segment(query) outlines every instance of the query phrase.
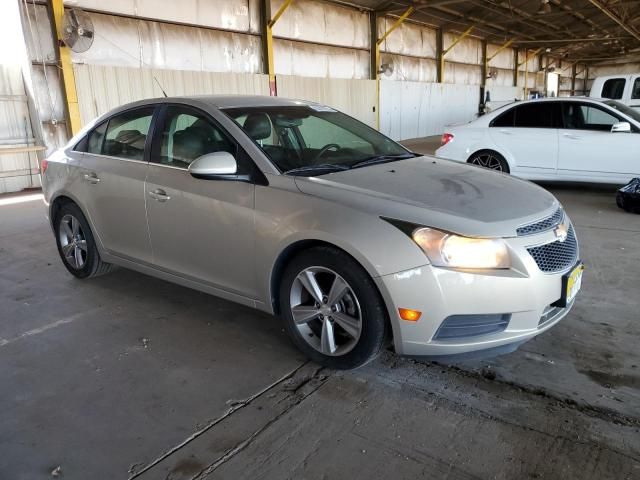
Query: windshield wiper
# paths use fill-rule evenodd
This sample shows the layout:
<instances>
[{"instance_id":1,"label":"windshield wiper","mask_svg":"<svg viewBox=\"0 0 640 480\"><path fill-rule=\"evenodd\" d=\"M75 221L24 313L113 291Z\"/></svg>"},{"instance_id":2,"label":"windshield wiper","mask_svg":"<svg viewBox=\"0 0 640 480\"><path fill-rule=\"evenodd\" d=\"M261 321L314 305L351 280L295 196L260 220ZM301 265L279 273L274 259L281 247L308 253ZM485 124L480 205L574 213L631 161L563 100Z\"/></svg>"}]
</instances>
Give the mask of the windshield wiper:
<instances>
[{"instance_id":1,"label":"windshield wiper","mask_svg":"<svg viewBox=\"0 0 640 480\"><path fill-rule=\"evenodd\" d=\"M288 175L296 175L307 174L315 171L319 171L323 174L329 173L337 171L343 171L351 168L345 165L335 164L330 164L326 163L328 164L309 165L296 168L285 171L284 173Z\"/></svg>"},{"instance_id":2,"label":"windshield wiper","mask_svg":"<svg viewBox=\"0 0 640 480\"><path fill-rule=\"evenodd\" d=\"M390 155L376 155L351 165L350 168L358 168L371 165L384 163L412 158L416 155L409 153L408 154Z\"/></svg>"}]
</instances>

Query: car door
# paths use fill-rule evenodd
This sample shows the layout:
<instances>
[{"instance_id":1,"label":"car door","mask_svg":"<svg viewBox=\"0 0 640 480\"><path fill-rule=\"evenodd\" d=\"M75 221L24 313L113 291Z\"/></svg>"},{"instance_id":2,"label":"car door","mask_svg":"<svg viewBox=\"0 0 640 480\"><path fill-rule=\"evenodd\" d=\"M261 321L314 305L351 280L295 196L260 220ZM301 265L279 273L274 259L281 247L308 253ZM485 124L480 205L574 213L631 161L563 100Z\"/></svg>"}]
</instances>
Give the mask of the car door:
<instances>
[{"instance_id":1,"label":"car door","mask_svg":"<svg viewBox=\"0 0 640 480\"><path fill-rule=\"evenodd\" d=\"M147 170L147 162L145 157L148 145L147 139L155 110L155 106L145 106L119 113L98 125L88 134L86 150L83 155L81 172L83 188L80 199L91 219L95 232L108 252L127 259L145 262L151 262L151 251L146 220L144 186Z\"/></svg>"},{"instance_id":2,"label":"car door","mask_svg":"<svg viewBox=\"0 0 640 480\"><path fill-rule=\"evenodd\" d=\"M542 177L555 175L558 155L558 127L560 114L557 102L535 101L513 107L494 119L490 124L489 132L492 139L511 161L513 170L531 177L541 176Z\"/></svg>"},{"instance_id":3,"label":"car door","mask_svg":"<svg viewBox=\"0 0 640 480\"><path fill-rule=\"evenodd\" d=\"M626 120L613 111L595 103L564 101L562 105L564 127L560 133L559 176L581 179L591 178L595 181L620 181L625 178L640 173L640 135L637 131L612 133L611 128L614 124Z\"/></svg>"},{"instance_id":4,"label":"car door","mask_svg":"<svg viewBox=\"0 0 640 480\"><path fill-rule=\"evenodd\" d=\"M255 298L256 288L254 269L254 184L243 180L211 180L194 178L187 170L190 163L201 155L226 150L236 158L239 173L250 171L253 165L246 153L207 113L185 105L171 104L163 109L154 138L145 190L147 205L147 216L153 253L153 263L157 268L245 297Z\"/></svg>"},{"instance_id":5,"label":"car door","mask_svg":"<svg viewBox=\"0 0 640 480\"><path fill-rule=\"evenodd\" d=\"M640 112L640 76L635 76L633 79L632 90L631 88L630 98L628 102L626 102L629 106L635 109L636 111Z\"/></svg>"}]
</instances>

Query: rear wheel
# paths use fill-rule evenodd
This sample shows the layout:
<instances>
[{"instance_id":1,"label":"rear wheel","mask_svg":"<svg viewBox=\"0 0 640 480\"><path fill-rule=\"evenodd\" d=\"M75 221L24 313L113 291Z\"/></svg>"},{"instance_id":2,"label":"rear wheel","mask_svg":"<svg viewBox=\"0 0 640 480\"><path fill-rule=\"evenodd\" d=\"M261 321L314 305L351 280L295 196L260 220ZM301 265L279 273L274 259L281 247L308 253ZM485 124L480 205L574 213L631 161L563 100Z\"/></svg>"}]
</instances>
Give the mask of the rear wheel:
<instances>
[{"instance_id":1,"label":"rear wheel","mask_svg":"<svg viewBox=\"0 0 640 480\"><path fill-rule=\"evenodd\" d=\"M92 232L87 221L79 207L72 203L67 203L59 209L54 220L55 231L58 250L63 263L69 272L78 278L88 278L107 273L112 270L112 265L101 261Z\"/></svg>"},{"instance_id":2,"label":"rear wheel","mask_svg":"<svg viewBox=\"0 0 640 480\"><path fill-rule=\"evenodd\" d=\"M507 162L501 154L491 150L484 150L475 153L466 161L468 163L480 166L486 168L506 173L509 173L509 168Z\"/></svg>"},{"instance_id":3,"label":"rear wheel","mask_svg":"<svg viewBox=\"0 0 640 480\"><path fill-rule=\"evenodd\" d=\"M348 255L336 249L318 246L295 257L286 268L280 286L280 309L288 333L296 346L315 362L330 368L341 369L357 368L375 358L383 345L386 333L386 318L385 307L375 285L365 270Z\"/></svg>"}]
</instances>

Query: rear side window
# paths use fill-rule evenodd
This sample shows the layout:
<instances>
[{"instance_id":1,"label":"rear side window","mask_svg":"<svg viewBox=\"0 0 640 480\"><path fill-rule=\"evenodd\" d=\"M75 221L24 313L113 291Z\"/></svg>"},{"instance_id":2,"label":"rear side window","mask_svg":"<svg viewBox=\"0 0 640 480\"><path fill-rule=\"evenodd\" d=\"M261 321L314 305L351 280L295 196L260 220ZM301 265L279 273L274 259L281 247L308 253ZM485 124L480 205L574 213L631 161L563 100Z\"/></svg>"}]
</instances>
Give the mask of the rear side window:
<instances>
[{"instance_id":1,"label":"rear side window","mask_svg":"<svg viewBox=\"0 0 640 480\"><path fill-rule=\"evenodd\" d=\"M491 124L492 127L513 127L515 122L515 108L511 108L494 119Z\"/></svg>"},{"instance_id":2,"label":"rear side window","mask_svg":"<svg viewBox=\"0 0 640 480\"><path fill-rule=\"evenodd\" d=\"M617 99L622 99L626 81L624 78L616 78L614 79L609 79L604 82L601 95L602 98Z\"/></svg>"},{"instance_id":3,"label":"rear side window","mask_svg":"<svg viewBox=\"0 0 640 480\"><path fill-rule=\"evenodd\" d=\"M102 154L127 159L139 160L143 160L146 140L149 130L154 110L154 107L145 107L140 109L130 110L110 118L108 123L104 141L102 147Z\"/></svg>"},{"instance_id":4,"label":"rear side window","mask_svg":"<svg viewBox=\"0 0 640 480\"><path fill-rule=\"evenodd\" d=\"M632 91L631 99L640 99L640 77L639 77L635 79Z\"/></svg>"},{"instance_id":5,"label":"rear side window","mask_svg":"<svg viewBox=\"0 0 640 480\"><path fill-rule=\"evenodd\" d=\"M88 138L87 147L86 151L89 153L98 154L102 154L102 146L106 130L107 124L108 123L104 122L89 133Z\"/></svg>"},{"instance_id":6,"label":"rear side window","mask_svg":"<svg viewBox=\"0 0 640 480\"><path fill-rule=\"evenodd\" d=\"M515 108L515 127L524 128L558 128L559 120L558 106L556 102L535 102L522 105Z\"/></svg>"}]
</instances>

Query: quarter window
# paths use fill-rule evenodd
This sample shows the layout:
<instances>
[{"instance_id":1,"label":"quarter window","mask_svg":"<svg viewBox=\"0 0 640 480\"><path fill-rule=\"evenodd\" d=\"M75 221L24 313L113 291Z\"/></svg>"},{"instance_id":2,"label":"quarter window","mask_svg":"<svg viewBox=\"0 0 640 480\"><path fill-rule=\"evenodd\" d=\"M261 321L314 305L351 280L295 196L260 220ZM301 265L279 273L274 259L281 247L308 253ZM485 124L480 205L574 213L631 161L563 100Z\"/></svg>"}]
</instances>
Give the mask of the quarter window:
<instances>
[{"instance_id":1,"label":"quarter window","mask_svg":"<svg viewBox=\"0 0 640 480\"><path fill-rule=\"evenodd\" d=\"M105 122L95 128L88 134L87 153L102 154L102 147L105 135L107 123Z\"/></svg>"},{"instance_id":2,"label":"quarter window","mask_svg":"<svg viewBox=\"0 0 640 480\"><path fill-rule=\"evenodd\" d=\"M102 147L102 153L106 155L135 160L143 160L146 140L149 130L154 110L153 106L139 109L131 110L115 116L109 119L105 137Z\"/></svg>"},{"instance_id":3,"label":"quarter window","mask_svg":"<svg viewBox=\"0 0 640 480\"><path fill-rule=\"evenodd\" d=\"M616 78L614 79L609 79L604 82L601 94L602 98L617 99L622 99L626 81L624 78Z\"/></svg>"},{"instance_id":4,"label":"quarter window","mask_svg":"<svg viewBox=\"0 0 640 480\"><path fill-rule=\"evenodd\" d=\"M218 127L208 118L196 111L179 106L168 106L166 113L163 129L161 133L160 155L154 155L151 162L182 168L187 168L191 162L203 155L214 152L225 151L235 155L237 149L235 143Z\"/></svg>"},{"instance_id":5,"label":"quarter window","mask_svg":"<svg viewBox=\"0 0 640 480\"><path fill-rule=\"evenodd\" d=\"M492 121L491 126L496 127L513 127L515 122L515 108L510 108L510 109L497 117Z\"/></svg>"},{"instance_id":6,"label":"quarter window","mask_svg":"<svg viewBox=\"0 0 640 480\"><path fill-rule=\"evenodd\" d=\"M632 91L631 99L640 99L640 77L639 77L635 79Z\"/></svg>"}]
</instances>

